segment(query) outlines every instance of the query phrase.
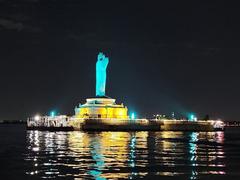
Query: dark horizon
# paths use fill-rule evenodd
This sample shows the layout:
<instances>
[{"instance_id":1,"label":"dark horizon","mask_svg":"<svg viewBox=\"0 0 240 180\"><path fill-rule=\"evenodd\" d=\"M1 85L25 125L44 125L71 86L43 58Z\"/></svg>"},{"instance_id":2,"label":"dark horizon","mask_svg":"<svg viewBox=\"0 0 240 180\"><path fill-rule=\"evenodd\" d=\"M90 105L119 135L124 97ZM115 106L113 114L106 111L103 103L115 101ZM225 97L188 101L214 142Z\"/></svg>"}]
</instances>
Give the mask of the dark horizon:
<instances>
[{"instance_id":1,"label":"dark horizon","mask_svg":"<svg viewBox=\"0 0 240 180\"><path fill-rule=\"evenodd\" d=\"M200 118L207 114L213 118L220 118L224 120L239 120L240 96L240 87L239 83L240 71L239 34L240 30L238 6L225 1L197 2L187 1L183 2L175 1L153 3L133 2L129 3L89 1L59 0L20 0L0 0L0 80L1 84L0 95L0 120L9 119L24 119L37 113L46 114L53 110L63 114L74 114L74 107L80 103L84 103L86 98L95 96L95 65L98 52L104 52L109 58L106 94L127 106L130 112L135 111L139 117L150 116L155 113L170 115L173 111L178 116L184 117L189 113L193 112Z\"/></svg>"}]
</instances>

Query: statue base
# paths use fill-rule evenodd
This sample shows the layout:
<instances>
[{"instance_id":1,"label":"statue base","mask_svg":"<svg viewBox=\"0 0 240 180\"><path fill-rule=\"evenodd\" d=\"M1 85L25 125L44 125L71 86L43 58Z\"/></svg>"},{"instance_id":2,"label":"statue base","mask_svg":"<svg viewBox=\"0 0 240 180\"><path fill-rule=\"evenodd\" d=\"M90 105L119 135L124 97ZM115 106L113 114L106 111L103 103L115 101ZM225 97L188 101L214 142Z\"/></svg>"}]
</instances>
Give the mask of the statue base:
<instances>
[{"instance_id":1,"label":"statue base","mask_svg":"<svg viewBox=\"0 0 240 180\"><path fill-rule=\"evenodd\" d=\"M79 118L96 119L109 119L107 118L114 119L129 119L127 112L129 110L122 104L116 104L116 100L108 97L103 96L105 97L100 97L90 98L86 99L86 103L75 108L75 117Z\"/></svg>"}]
</instances>

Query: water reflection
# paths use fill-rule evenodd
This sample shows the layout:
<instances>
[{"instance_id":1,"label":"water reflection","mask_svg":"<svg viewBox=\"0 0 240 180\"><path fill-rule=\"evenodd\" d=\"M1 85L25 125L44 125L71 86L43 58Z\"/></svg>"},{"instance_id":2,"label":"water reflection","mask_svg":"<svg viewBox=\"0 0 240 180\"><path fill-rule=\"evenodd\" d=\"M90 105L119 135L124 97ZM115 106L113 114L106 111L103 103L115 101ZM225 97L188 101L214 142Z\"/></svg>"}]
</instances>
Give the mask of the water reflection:
<instances>
[{"instance_id":1,"label":"water reflection","mask_svg":"<svg viewBox=\"0 0 240 180\"><path fill-rule=\"evenodd\" d=\"M197 173L196 166L198 166L197 161L198 155L197 157L197 152L198 148L197 150L198 147L196 143L198 142L198 137L199 133L195 132L192 132L190 135L189 148L190 158L192 169L192 171L190 179L197 179L198 171Z\"/></svg>"},{"instance_id":2,"label":"water reflection","mask_svg":"<svg viewBox=\"0 0 240 180\"><path fill-rule=\"evenodd\" d=\"M97 179L114 179L121 178L125 179L146 178L152 178L157 176L176 177L182 176L188 179L197 179L202 176L210 174L215 174L220 175L225 174L225 156L223 147L224 139L224 132L213 132L209 133L199 132L191 132L187 133L181 132L98 132L94 133L80 132L53 132L27 131L27 148L25 160L27 163L26 175L44 178L49 178L70 177L76 179L86 178Z\"/></svg>"},{"instance_id":3,"label":"water reflection","mask_svg":"<svg viewBox=\"0 0 240 180\"><path fill-rule=\"evenodd\" d=\"M91 166L90 165L91 170L87 172L94 177L94 179L104 179L106 178L102 177L102 172L104 169L105 165L104 161L104 157L101 151L101 146L99 137L93 137L90 141L90 152L91 156L95 163Z\"/></svg>"}]
</instances>

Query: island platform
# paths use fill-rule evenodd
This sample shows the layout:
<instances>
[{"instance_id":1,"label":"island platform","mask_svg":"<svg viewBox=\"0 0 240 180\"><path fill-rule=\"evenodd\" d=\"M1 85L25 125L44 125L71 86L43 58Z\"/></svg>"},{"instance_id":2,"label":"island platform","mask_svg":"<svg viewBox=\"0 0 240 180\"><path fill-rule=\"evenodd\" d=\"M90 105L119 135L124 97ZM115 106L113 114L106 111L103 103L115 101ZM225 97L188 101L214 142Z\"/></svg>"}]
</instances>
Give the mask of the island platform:
<instances>
[{"instance_id":1,"label":"island platform","mask_svg":"<svg viewBox=\"0 0 240 180\"><path fill-rule=\"evenodd\" d=\"M223 121L207 120L208 121L203 120L193 121L183 120L179 120L173 119L175 120L165 119L133 119L135 120L127 119L97 119L98 118L90 119L83 119L64 116L59 116L51 117L45 116L36 118L37 120L33 118L29 118L27 122L27 130L36 130L59 131L75 131L73 130L82 131L201 131L205 132L214 131L221 131L225 130Z\"/></svg>"},{"instance_id":2,"label":"island platform","mask_svg":"<svg viewBox=\"0 0 240 180\"><path fill-rule=\"evenodd\" d=\"M99 53L97 58L96 67L96 92L95 97L89 98L86 99L86 102L75 107L75 114L71 116L62 115L56 116L55 113L51 113L51 116L44 116L36 115L35 117L27 119L27 129L34 130L67 131L77 130L88 131L209 131L224 130L224 124L222 121L208 120L206 121L202 120L198 120L195 117L190 120L178 120L174 118L170 119L138 119L134 117L129 118L128 109L123 103L120 104L116 103L116 99L111 98L105 95L106 80L107 76L106 70L108 65L109 59L103 53Z\"/></svg>"}]
</instances>

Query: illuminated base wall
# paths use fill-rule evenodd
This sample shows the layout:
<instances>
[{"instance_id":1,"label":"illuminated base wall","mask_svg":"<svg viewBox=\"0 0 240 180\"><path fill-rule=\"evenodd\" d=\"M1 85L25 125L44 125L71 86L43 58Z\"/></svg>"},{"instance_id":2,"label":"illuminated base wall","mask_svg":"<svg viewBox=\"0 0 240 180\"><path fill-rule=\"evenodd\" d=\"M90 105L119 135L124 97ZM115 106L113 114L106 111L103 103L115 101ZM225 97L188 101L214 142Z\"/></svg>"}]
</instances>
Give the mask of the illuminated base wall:
<instances>
[{"instance_id":1,"label":"illuminated base wall","mask_svg":"<svg viewBox=\"0 0 240 180\"><path fill-rule=\"evenodd\" d=\"M80 118L105 118L124 119L128 119L128 109L123 104L119 105L115 103L115 99L107 98L89 98L86 103L75 108L75 117Z\"/></svg>"}]
</instances>

